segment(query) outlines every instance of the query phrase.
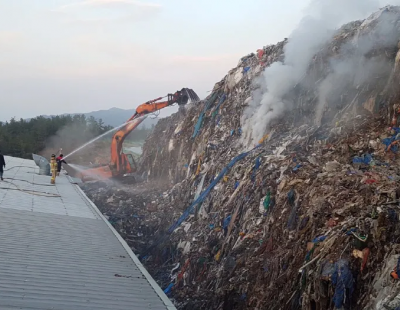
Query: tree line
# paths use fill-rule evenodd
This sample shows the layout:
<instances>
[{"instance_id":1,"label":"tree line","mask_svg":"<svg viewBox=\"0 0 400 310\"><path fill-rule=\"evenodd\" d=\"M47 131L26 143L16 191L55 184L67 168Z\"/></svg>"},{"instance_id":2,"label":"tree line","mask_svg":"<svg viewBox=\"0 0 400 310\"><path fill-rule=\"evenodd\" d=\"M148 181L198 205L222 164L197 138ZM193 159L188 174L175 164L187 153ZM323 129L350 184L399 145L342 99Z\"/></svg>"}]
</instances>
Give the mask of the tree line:
<instances>
[{"instance_id":1,"label":"tree line","mask_svg":"<svg viewBox=\"0 0 400 310\"><path fill-rule=\"evenodd\" d=\"M92 116L87 118L85 115L61 115L63 116L45 117L41 116L28 120L21 119L18 121L14 118L7 122L0 122L0 149L4 155L6 155L23 158L32 158L32 153L39 154L51 152L56 152L59 148L63 148L64 154L69 152L95 137L107 132L114 127L106 125L101 119L97 120ZM144 128L145 129L137 129L130 134L129 140L133 141L138 140L144 140L152 130ZM111 140L113 132L104 137L103 140Z\"/></svg>"}]
</instances>

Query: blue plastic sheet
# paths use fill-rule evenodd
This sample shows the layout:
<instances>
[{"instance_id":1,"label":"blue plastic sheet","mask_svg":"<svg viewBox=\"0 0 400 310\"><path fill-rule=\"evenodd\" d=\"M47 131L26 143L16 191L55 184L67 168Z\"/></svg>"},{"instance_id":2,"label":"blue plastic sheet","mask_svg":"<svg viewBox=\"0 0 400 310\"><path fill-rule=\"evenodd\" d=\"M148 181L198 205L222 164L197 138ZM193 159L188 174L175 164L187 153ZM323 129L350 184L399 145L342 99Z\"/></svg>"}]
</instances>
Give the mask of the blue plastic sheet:
<instances>
[{"instance_id":1,"label":"blue plastic sheet","mask_svg":"<svg viewBox=\"0 0 400 310\"><path fill-rule=\"evenodd\" d=\"M171 225L166 234L160 236L156 242L148 248L144 254L142 254L142 257L147 257L150 250L151 249L165 241L173 231L181 225L183 221L187 219L195 207L200 204L204 201L211 191L220 181L224 176L236 163L244 158L251 153L258 149L259 145L254 148L248 152L243 153L237 156L229 162L229 163L220 173L217 177L212 179L210 184L200 195L183 213L175 223ZM143 260L143 258L140 259Z\"/></svg>"},{"instance_id":2,"label":"blue plastic sheet","mask_svg":"<svg viewBox=\"0 0 400 310\"><path fill-rule=\"evenodd\" d=\"M292 205L294 205L295 199L295 192L293 188L288 192L288 194L287 195L289 204Z\"/></svg>"},{"instance_id":3,"label":"blue plastic sheet","mask_svg":"<svg viewBox=\"0 0 400 310\"><path fill-rule=\"evenodd\" d=\"M261 164L261 160L260 157L257 157L256 160L255 165L254 165L252 174L251 179L254 183L256 175L256 174Z\"/></svg>"},{"instance_id":4,"label":"blue plastic sheet","mask_svg":"<svg viewBox=\"0 0 400 310\"><path fill-rule=\"evenodd\" d=\"M352 233L357 231L359 229L355 228L351 228L350 230L346 232L347 237L348 236L353 234Z\"/></svg>"},{"instance_id":5,"label":"blue plastic sheet","mask_svg":"<svg viewBox=\"0 0 400 310\"><path fill-rule=\"evenodd\" d=\"M210 143L209 144L210 149L217 149L218 147L218 145Z\"/></svg>"},{"instance_id":6,"label":"blue plastic sheet","mask_svg":"<svg viewBox=\"0 0 400 310\"><path fill-rule=\"evenodd\" d=\"M300 223L299 227L299 231L303 230L306 226L308 223L310 219L310 217L308 216L304 216L306 217L303 217Z\"/></svg>"},{"instance_id":7,"label":"blue plastic sheet","mask_svg":"<svg viewBox=\"0 0 400 310\"><path fill-rule=\"evenodd\" d=\"M168 229L168 233L170 234L177 228L187 219L194 208L197 205L203 202L209 194L213 188L217 185L224 176L236 163L244 158L249 154L256 149L257 149L257 147L252 150L248 152L243 153L239 155L233 159L229 163L211 183L200 195L184 212L178 220Z\"/></svg>"},{"instance_id":8,"label":"blue plastic sheet","mask_svg":"<svg viewBox=\"0 0 400 310\"><path fill-rule=\"evenodd\" d=\"M399 136L400 130L400 128L396 127L394 127L391 129L395 131L395 132L391 137L383 139L382 142L385 146L386 144L386 150L388 150L388 147L395 141L396 141L400 140L400 134ZM399 152L398 151L398 147L399 146L395 145L391 147L391 151L392 151L395 153Z\"/></svg>"},{"instance_id":9,"label":"blue plastic sheet","mask_svg":"<svg viewBox=\"0 0 400 310\"><path fill-rule=\"evenodd\" d=\"M227 229L230 223L231 219L231 215L228 216L228 217L224 219L223 226L224 231L226 229Z\"/></svg>"},{"instance_id":10,"label":"blue plastic sheet","mask_svg":"<svg viewBox=\"0 0 400 310\"><path fill-rule=\"evenodd\" d=\"M330 262L331 261L327 260L323 263L322 267L321 276L325 278L327 278L331 277L335 270L335 264Z\"/></svg>"},{"instance_id":11,"label":"blue plastic sheet","mask_svg":"<svg viewBox=\"0 0 400 310\"><path fill-rule=\"evenodd\" d=\"M164 293L168 295L171 291L174 285L173 283L170 283L166 289L165 288Z\"/></svg>"},{"instance_id":12,"label":"blue plastic sheet","mask_svg":"<svg viewBox=\"0 0 400 310\"><path fill-rule=\"evenodd\" d=\"M222 104L226 99L227 98L225 94L223 94L220 98L218 103L213 113L213 118L218 114L219 110L219 109Z\"/></svg>"},{"instance_id":13,"label":"blue plastic sheet","mask_svg":"<svg viewBox=\"0 0 400 310\"><path fill-rule=\"evenodd\" d=\"M320 236L316 238L311 242L315 243L322 242L325 240L326 240L327 237L325 236Z\"/></svg>"},{"instance_id":14,"label":"blue plastic sheet","mask_svg":"<svg viewBox=\"0 0 400 310\"><path fill-rule=\"evenodd\" d=\"M217 115L215 122L217 126L218 124L219 126L219 124L221 120L221 115Z\"/></svg>"},{"instance_id":15,"label":"blue plastic sheet","mask_svg":"<svg viewBox=\"0 0 400 310\"><path fill-rule=\"evenodd\" d=\"M237 189L239 187L240 183L240 181L236 181L235 184L234 189Z\"/></svg>"},{"instance_id":16,"label":"blue plastic sheet","mask_svg":"<svg viewBox=\"0 0 400 310\"><path fill-rule=\"evenodd\" d=\"M357 156L353 158L353 163L356 164L362 164L369 165L373 159L371 155L367 153L368 154L366 154L361 157L357 157Z\"/></svg>"},{"instance_id":17,"label":"blue plastic sheet","mask_svg":"<svg viewBox=\"0 0 400 310\"><path fill-rule=\"evenodd\" d=\"M389 219L390 221L395 223L396 222L398 221L398 215L396 211L394 209L388 208L387 210Z\"/></svg>"},{"instance_id":18,"label":"blue plastic sheet","mask_svg":"<svg viewBox=\"0 0 400 310\"><path fill-rule=\"evenodd\" d=\"M299 170L302 166L302 164L300 164L296 165L293 169L293 171L295 171Z\"/></svg>"},{"instance_id":19,"label":"blue plastic sheet","mask_svg":"<svg viewBox=\"0 0 400 310\"><path fill-rule=\"evenodd\" d=\"M290 231L295 230L297 226L298 215L298 211L299 207L298 203L294 206L293 207L289 216L287 226Z\"/></svg>"},{"instance_id":20,"label":"blue plastic sheet","mask_svg":"<svg viewBox=\"0 0 400 310\"><path fill-rule=\"evenodd\" d=\"M209 109L216 99L218 95L218 93L214 93L207 102L202 112L199 117L194 129L194 134L193 132L192 138L195 138L198 134L201 128L203 121L205 112Z\"/></svg>"},{"instance_id":21,"label":"blue plastic sheet","mask_svg":"<svg viewBox=\"0 0 400 310\"><path fill-rule=\"evenodd\" d=\"M354 279L350 269L348 261L341 258L335 265L335 269L332 275L331 279L335 289L333 300L336 308L341 308L345 300L349 301L354 290Z\"/></svg>"},{"instance_id":22,"label":"blue plastic sheet","mask_svg":"<svg viewBox=\"0 0 400 310\"><path fill-rule=\"evenodd\" d=\"M192 136L192 138L195 138L198 134L202 125L203 120L204 116L204 112L203 111L200 115L198 120L195 126L194 132Z\"/></svg>"}]
</instances>

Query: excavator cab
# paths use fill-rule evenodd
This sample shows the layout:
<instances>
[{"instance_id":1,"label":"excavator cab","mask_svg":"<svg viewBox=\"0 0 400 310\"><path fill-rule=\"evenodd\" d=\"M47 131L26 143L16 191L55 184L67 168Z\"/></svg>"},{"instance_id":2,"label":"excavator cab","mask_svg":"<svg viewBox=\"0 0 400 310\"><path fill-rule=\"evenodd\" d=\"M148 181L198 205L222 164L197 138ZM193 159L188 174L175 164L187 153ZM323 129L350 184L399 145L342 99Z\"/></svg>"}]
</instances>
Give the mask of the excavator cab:
<instances>
[{"instance_id":1,"label":"excavator cab","mask_svg":"<svg viewBox=\"0 0 400 310\"><path fill-rule=\"evenodd\" d=\"M131 154L125 154L126 158L127 158L127 162L130 166L130 170L133 171L137 171L138 169L136 162L134 159L133 155Z\"/></svg>"},{"instance_id":2,"label":"excavator cab","mask_svg":"<svg viewBox=\"0 0 400 310\"><path fill-rule=\"evenodd\" d=\"M120 156L120 166L110 164L109 166L113 177L117 177L119 176L121 177L127 174L133 173L137 171L137 164L132 154L121 153Z\"/></svg>"}]
</instances>

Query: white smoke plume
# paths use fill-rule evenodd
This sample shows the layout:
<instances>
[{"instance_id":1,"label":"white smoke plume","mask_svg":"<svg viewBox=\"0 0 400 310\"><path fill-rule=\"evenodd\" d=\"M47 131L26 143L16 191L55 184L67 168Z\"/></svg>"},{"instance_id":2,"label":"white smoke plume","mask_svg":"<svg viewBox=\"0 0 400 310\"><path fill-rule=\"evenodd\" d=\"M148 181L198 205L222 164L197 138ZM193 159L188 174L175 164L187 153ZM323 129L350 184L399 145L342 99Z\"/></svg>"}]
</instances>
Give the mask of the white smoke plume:
<instances>
[{"instance_id":1,"label":"white smoke plume","mask_svg":"<svg viewBox=\"0 0 400 310\"><path fill-rule=\"evenodd\" d=\"M365 57L375 48L385 49L397 46L398 40L398 32L396 29L396 24L397 14L393 15L382 10L368 17L361 26L361 30L352 41L341 47L341 52L345 57L330 59L330 72L326 78L321 82L318 88L318 101L315 118L315 123L321 126L323 111L330 106L329 102L337 101L337 96L350 87L354 89L365 83L377 83L373 81L381 81L381 79L389 76L392 69L392 65L384 55L378 55L374 57ZM363 29L365 29L373 22L375 22L379 20L378 24L374 28L373 33L369 32L363 34Z\"/></svg>"},{"instance_id":2,"label":"white smoke plume","mask_svg":"<svg viewBox=\"0 0 400 310\"><path fill-rule=\"evenodd\" d=\"M350 87L354 89L365 83L371 83L374 79L378 79L388 74L392 68L391 64L387 61L378 57L374 58L367 58L359 55L355 55L344 60L334 61L336 60L331 60L331 72L320 84L318 88L318 102L316 107L315 122L316 125L322 125L322 117L325 109L329 107L329 102L334 101ZM351 102L347 102L348 105Z\"/></svg>"},{"instance_id":3,"label":"white smoke plume","mask_svg":"<svg viewBox=\"0 0 400 310\"><path fill-rule=\"evenodd\" d=\"M243 144L247 146L252 146L258 142L266 132L272 120L282 115L285 111L290 110L290 103L284 101L284 95L292 89L302 80L313 57L320 49L325 44L331 39L335 29L342 25L351 21L365 18L370 14L378 9L381 3L376 0L313 0L306 11L306 15L302 20L297 28L290 35L289 40L284 49L284 62L278 62L273 64L264 71L261 77L257 82L259 89L252 94L252 100L243 115L241 120L243 132Z\"/></svg>"}]
</instances>

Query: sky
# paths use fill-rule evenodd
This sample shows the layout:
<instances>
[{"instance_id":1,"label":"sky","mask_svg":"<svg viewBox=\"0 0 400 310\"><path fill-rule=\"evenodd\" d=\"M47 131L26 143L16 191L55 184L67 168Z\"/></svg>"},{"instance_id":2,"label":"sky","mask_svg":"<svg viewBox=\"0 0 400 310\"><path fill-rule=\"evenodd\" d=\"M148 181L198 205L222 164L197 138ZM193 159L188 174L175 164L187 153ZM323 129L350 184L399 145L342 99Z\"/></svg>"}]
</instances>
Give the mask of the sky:
<instances>
[{"instance_id":1,"label":"sky","mask_svg":"<svg viewBox=\"0 0 400 310\"><path fill-rule=\"evenodd\" d=\"M115 107L126 109L131 109L142 103L186 87L194 89L202 99L231 68L236 66L240 58L266 45L275 43L289 36L299 23L310 0L141 0L0 0L0 104L1 108L0 121L46 115L69 113L83 113Z\"/></svg>"}]
</instances>

